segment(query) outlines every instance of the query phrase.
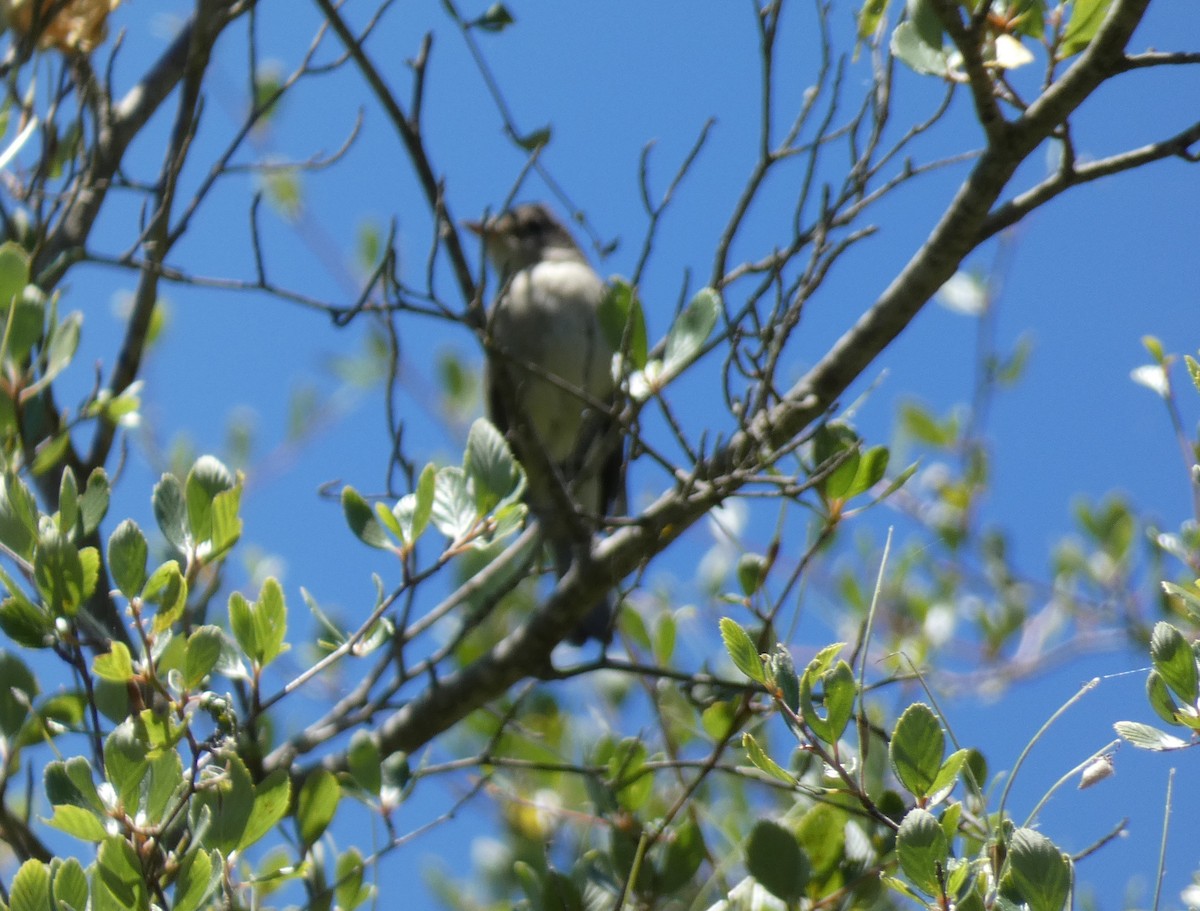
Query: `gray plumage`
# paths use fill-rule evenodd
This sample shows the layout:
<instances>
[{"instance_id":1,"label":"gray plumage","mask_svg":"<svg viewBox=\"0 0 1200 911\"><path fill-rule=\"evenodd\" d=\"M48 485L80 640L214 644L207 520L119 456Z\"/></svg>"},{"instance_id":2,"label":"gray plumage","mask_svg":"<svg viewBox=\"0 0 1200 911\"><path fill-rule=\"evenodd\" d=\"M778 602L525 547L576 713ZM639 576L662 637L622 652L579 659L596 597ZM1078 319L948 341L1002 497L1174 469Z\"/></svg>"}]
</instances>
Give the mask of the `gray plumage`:
<instances>
[{"instance_id":1,"label":"gray plumage","mask_svg":"<svg viewBox=\"0 0 1200 911\"><path fill-rule=\"evenodd\" d=\"M483 238L486 252L498 273L502 288L489 315L488 330L497 351L488 358L486 400L490 419L508 437L530 478L526 501L552 545L559 577L569 569L575 554L590 546L596 518L609 514L622 500L622 446L619 432L603 408L612 403L614 392L611 367L614 351L599 323L599 307L607 289L565 227L541 204L526 204L469 228ZM606 644L611 640L614 606L611 593L591 609L569 639L578 645L592 637ZM552 478L539 478L529 447L536 446L564 484L583 521L564 521L561 497Z\"/></svg>"}]
</instances>

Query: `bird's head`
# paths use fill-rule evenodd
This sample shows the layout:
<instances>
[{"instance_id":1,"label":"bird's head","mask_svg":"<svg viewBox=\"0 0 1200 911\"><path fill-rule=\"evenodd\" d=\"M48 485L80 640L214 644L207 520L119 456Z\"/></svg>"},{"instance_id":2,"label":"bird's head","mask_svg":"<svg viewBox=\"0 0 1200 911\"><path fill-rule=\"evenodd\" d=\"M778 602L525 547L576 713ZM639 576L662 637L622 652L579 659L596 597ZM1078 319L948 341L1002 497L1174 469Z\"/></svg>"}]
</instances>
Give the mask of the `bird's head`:
<instances>
[{"instance_id":1,"label":"bird's head","mask_svg":"<svg viewBox=\"0 0 1200 911\"><path fill-rule=\"evenodd\" d=\"M506 276L545 260L584 260L584 255L567 230L553 215L546 206L539 203L521 205L486 220L466 222L465 227L483 239L485 251L493 264L501 274Z\"/></svg>"}]
</instances>

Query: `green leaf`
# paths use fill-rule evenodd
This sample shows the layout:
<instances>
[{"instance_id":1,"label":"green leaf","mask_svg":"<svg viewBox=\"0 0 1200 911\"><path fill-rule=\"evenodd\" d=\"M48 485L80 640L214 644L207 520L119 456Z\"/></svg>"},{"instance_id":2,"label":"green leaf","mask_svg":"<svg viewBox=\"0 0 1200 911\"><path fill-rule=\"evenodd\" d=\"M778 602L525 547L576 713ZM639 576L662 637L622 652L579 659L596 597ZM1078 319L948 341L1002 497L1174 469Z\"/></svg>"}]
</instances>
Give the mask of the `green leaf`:
<instances>
[{"instance_id":1,"label":"green leaf","mask_svg":"<svg viewBox=\"0 0 1200 911\"><path fill-rule=\"evenodd\" d=\"M515 20L506 6L502 3L496 2L491 5L481 16L472 23L474 26L490 33L499 33L511 25L515 24Z\"/></svg>"},{"instance_id":2,"label":"green leaf","mask_svg":"<svg viewBox=\"0 0 1200 911\"><path fill-rule=\"evenodd\" d=\"M948 794L956 784L963 767L970 755L971 750L961 749L951 754L942 765L930 788L930 795L933 800L940 800L943 793Z\"/></svg>"},{"instance_id":3,"label":"green leaf","mask_svg":"<svg viewBox=\"0 0 1200 911\"><path fill-rule=\"evenodd\" d=\"M122 836L110 836L101 844L94 870L92 889L92 911L107 911L111 909L145 909L149 907L149 899L141 870L141 864L131 845Z\"/></svg>"},{"instance_id":4,"label":"green leaf","mask_svg":"<svg viewBox=\"0 0 1200 911\"><path fill-rule=\"evenodd\" d=\"M1193 743L1162 731L1145 724L1135 722L1121 721L1114 724L1115 731L1121 738L1135 747L1151 751L1169 751L1179 749L1190 748Z\"/></svg>"},{"instance_id":5,"label":"green leaf","mask_svg":"<svg viewBox=\"0 0 1200 911\"><path fill-rule=\"evenodd\" d=\"M378 797L382 786L382 759L377 742L370 732L360 728L352 735L347 755L347 762L350 773L356 783L366 792Z\"/></svg>"},{"instance_id":6,"label":"green leaf","mask_svg":"<svg viewBox=\"0 0 1200 911\"><path fill-rule=\"evenodd\" d=\"M1112 0L1072 0L1070 17L1058 49L1058 59L1063 60L1085 49L1096 35L1112 3Z\"/></svg>"},{"instance_id":7,"label":"green leaf","mask_svg":"<svg viewBox=\"0 0 1200 911\"><path fill-rule=\"evenodd\" d=\"M611 347L615 350L625 352L628 363L635 369L643 369L646 365L648 350L647 332L641 304L632 287L621 279L612 279L599 308L599 317L602 330ZM629 337L627 350L623 347L627 326Z\"/></svg>"},{"instance_id":8,"label":"green leaf","mask_svg":"<svg viewBox=\"0 0 1200 911\"><path fill-rule=\"evenodd\" d=\"M1171 695L1168 687L1160 674L1153 669L1147 676L1146 687L1148 700L1153 710L1166 722L1177 725L1182 724L1179 707Z\"/></svg>"},{"instance_id":9,"label":"green leaf","mask_svg":"<svg viewBox=\"0 0 1200 911\"><path fill-rule=\"evenodd\" d=\"M10 474L0 475L0 543L24 560L32 560L35 544L38 537L38 512L36 502L32 494L18 476Z\"/></svg>"},{"instance_id":10,"label":"green leaf","mask_svg":"<svg viewBox=\"0 0 1200 911\"><path fill-rule=\"evenodd\" d=\"M845 660L839 660L835 666L819 674L811 663L800 679L799 696L800 715L817 738L830 745L837 744L852 716L857 690L857 686L852 669ZM824 689L824 717L819 713L812 698L813 686L819 679Z\"/></svg>"},{"instance_id":11,"label":"green leaf","mask_svg":"<svg viewBox=\"0 0 1200 911\"><path fill-rule=\"evenodd\" d=\"M474 527L479 516L477 512L474 498L470 491L465 472L459 467L449 466L438 470L435 481L435 493L431 516L432 523L440 532L453 541L458 541L467 535Z\"/></svg>"},{"instance_id":12,"label":"green leaf","mask_svg":"<svg viewBox=\"0 0 1200 911\"><path fill-rule=\"evenodd\" d=\"M258 631L257 639L262 650L261 665L265 666L273 661L288 648L285 642L287 627L287 609L282 589L275 577L267 577L260 590L259 598L255 605L254 616Z\"/></svg>"},{"instance_id":13,"label":"green leaf","mask_svg":"<svg viewBox=\"0 0 1200 911\"><path fill-rule=\"evenodd\" d=\"M126 807L138 807L138 792L151 762L146 755L146 746L134 731L133 721L125 721L115 727L104 741L104 775L117 791L117 795Z\"/></svg>"},{"instance_id":14,"label":"green leaf","mask_svg":"<svg viewBox=\"0 0 1200 911\"><path fill-rule=\"evenodd\" d=\"M684 309L670 329L666 339L663 372L666 378L676 376L697 357L715 326L722 310L720 294L712 288L706 287L698 291Z\"/></svg>"},{"instance_id":15,"label":"green leaf","mask_svg":"<svg viewBox=\"0 0 1200 911\"><path fill-rule=\"evenodd\" d=\"M58 867L53 879L53 893L57 906L56 911L86 911L89 890L86 872L76 858L67 858Z\"/></svg>"},{"instance_id":16,"label":"green leaf","mask_svg":"<svg viewBox=\"0 0 1200 911\"><path fill-rule=\"evenodd\" d=\"M757 593L761 587L768 571L769 563L765 556L757 554L746 553L739 558L737 569L739 585L743 594L748 597Z\"/></svg>"},{"instance_id":17,"label":"green leaf","mask_svg":"<svg viewBox=\"0 0 1200 911\"><path fill-rule=\"evenodd\" d=\"M52 816L45 822L52 827L83 841L98 843L104 840L108 835L103 822L94 812L75 805L59 805L54 807Z\"/></svg>"},{"instance_id":18,"label":"green leaf","mask_svg":"<svg viewBox=\"0 0 1200 911\"><path fill-rule=\"evenodd\" d=\"M142 597L148 603L159 605L153 623L153 628L156 633L162 633L181 618L186 608L188 593L188 586L178 563L170 561L159 566L145 583L142 589Z\"/></svg>"},{"instance_id":19,"label":"green leaf","mask_svg":"<svg viewBox=\"0 0 1200 911\"><path fill-rule=\"evenodd\" d=\"M71 540L75 539L76 526L79 519L79 504L78 489L73 471L68 465L62 472L60 482L58 518L60 531Z\"/></svg>"},{"instance_id":20,"label":"green leaf","mask_svg":"<svg viewBox=\"0 0 1200 911\"><path fill-rule=\"evenodd\" d=\"M257 626L254 620L251 604L240 592L232 592L229 598L228 605L231 630L241 651L253 660L257 660L255 656L261 653L261 647L257 640Z\"/></svg>"},{"instance_id":21,"label":"green leaf","mask_svg":"<svg viewBox=\"0 0 1200 911\"><path fill-rule=\"evenodd\" d=\"M922 808L914 808L907 813L897 833L897 853L902 871L915 886L928 895L938 897L941 893L940 878L944 876L949 855L949 845L942 827L932 814Z\"/></svg>"},{"instance_id":22,"label":"green leaf","mask_svg":"<svg viewBox=\"0 0 1200 911\"><path fill-rule=\"evenodd\" d=\"M490 514L501 502L515 500L524 488L523 475L504 437L496 427L482 417L474 422L469 431L463 469L472 482L476 511L480 514Z\"/></svg>"},{"instance_id":23,"label":"green leaf","mask_svg":"<svg viewBox=\"0 0 1200 911\"><path fill-rule=\"evenodd\" d=\"M212 562L224 556L237 542L241 537L243 525L239 513L242 488L240 481L233 488L217 493L213 498L211 509L211 521L212 525L210 541L211 549L205 556L206 562Z\"/></svg>"},{"instance_id":24,"label":"green leaf","mask_svg":"<svg viewBox=\"0 0 1200 911\"><path fill-rule=\"evenodd\" d=\"M353 487L347 486L342 490L341 501L344 515L351 530L359 540L371 547L382 549L390 549L393 545L367 501Z\"/></svg>"},{"instance_id":25,"label":"green leaf","mask_svg":"<svg viewBox=\"0 0 1200 911\"><path fill-rule=\"evenodd\" d=\"M28 253L18 244L12 241L7 241L0 245L0 307L7 308L14 299L18 297L30 280L30 259Z\"/></svg>"},{"instance_id":26,"label":"green leaf","mask_svg":"<svg viewBox=\"0 0 1200 911\"><path fill-rule=\"evenodd\" d=\"M85 757L77 756L64 761L56 761L48 763L43 775L44 790L47 798L53 806L68 804L103 813L105 807L95 785L90 764Z\"/></svg>"},{"instance_id":27,"label":"green leaf","mask_svg":"<svg viewBox=\"0 0 1200 911\"><path fill-rule=\"evenodd\" d=\"M298 829L302 844L307 848L316 842L332 820L340 798L340 788L333 774L326 769L318 769L310 774L302 786L297 799L296 816Z\"/></svg>"},{"instance_id":28,"label":"green leaf","mask_svg":"<svg viewBox=\"0 0 1200 911\"><path fill-rule=\"evenodd\" d=\"M677 893L690 882L706 858L706 850L702 834L695 821L685 817L685 821L670 833L656 886L660 895L669 895Z\"/></svg>"},{"instance_id":29,"label":"green leaf","mask_svg":"<svg viewBox=\"0 0 1200 911\"><path fill-rule=\"evenodd\" d=\"M515 137L515 141L518 146L528 152L534 152L548 145L552 137L552 130L550 126L546 126L532 131L524 135Z\"/></svg>"},{"instance_id":30,"label":"green leaf","mask_svg":"<svg viewBox=\"0 0 1200 911\"><path fill-rule=\"evenodd\" d=\"M1184 359L1187 371L1196 389L1200 392L1200 363L1190 355L1185 355Z\"/></svg>"},{"instance_id":31,"label":"green leaf","mask_svg":"<svg viewBox=\"0 0 1200 911\"><path fill-rule=\"evenodd\" d=\"M144 535L134 521L127 519L118 525L109 538L107 553L110 572L113 580L117 587L126 598L131 600L140 594L146 580L146 566L148 554L148 544Z\"/></svg>"},{"instance_id":32,"label":"green leaf","mask_svg":"<svg viewBox=\"0 0 1200 911\"><path fill-rule=\"evenodd\" d=\"M866 0L856 16L858 25L857 34L858 41L867 41L875 34L888 8L890 0Z\"/></svg>"},{"instance_id":33,"label":"green leaf","mask_svg":"<svg viewBox=\"0 0 1200 911\"><path fill-rule=\"evenodd\" d=\"M23 863L14 877L9 892L9 908L13 911L56 911L52 898L49 866L35 859L30 859Z\"/></svg>"},{"instance_id":34,"label":"green leaf","mask_svg":"<svg viewBox=\"0 0 1200 911\"><path fill-rule=\"evenodd\" d=\"M174 902L172 906L173 911L197 911L214 890L216 884L213 877L213 865L209 854L201 850L192 850L186 854L181 864L175 883Z\"/></svg>"},{"instance_id":35,"label":"green leaf","mask_svg":"<svg viewBox=\"0 0 1200 911\"><path fill-rule=\"evenodd\" d=\"M929 75L944 76L948 73L947 55L941 47L932 46L923 39L913 21L906 21L898 24L893 32L890 45L892 54L916 73Z\"/></svg>"},{"instance_id":36,"label":"green leaf","mask_svg":"<svg viewBox=\"0 0 1200 911\"><path fill-rule=\"evenodd\" d=\"M1050 840L1040 833L1028 828L1018 828L1013 834L1008 846L1008 868L1014 884L1032 911L1061 911L1065 905L1071 888L1071 866L1069 860Z\"/></svg>"},{"instance_id":37,"label":"green leaf","mask_svg":"<svg viewBox=\"0 0 1200 911\"><path fill-rule=\"evenodd\" d=\"M163 750L151 760L148 773L149 783L142 806L149 821L156 824L165 821L167 814L174 811L176 805L173 801L186 793L190 783L183 775L181 757L176 750Z\"/></svg>"},{"instance_id":38,"label":"green leaf","mask_svg":"<svg viewBox=\"0 0 1200 911\"><path fill-rule=\"evenodd\" d=\"M132 658L128 646L119 641L113 641L109 652L95 657L93 661L93 673L100 678L121 684L133 680L134 672Z\"/></svg>"},{"instance_id":39,"label":"green leaf","mask_svg":"<svg viewBox=\"0 0 1200 911\"><path fill-rule=\"evenodd\" d=\"M748 871L764 887L774 895L790 905L796 903L803 895L810 876L810 865L794 834L773 821L763 819L757 822L751 832L746 849L746 862Z\"/></svg>"},{"instance_id":40,"label":"green leaf","mask_svg":"<svg viewBox=\"0 0 1200 911\"><path fill-rule=\"evenodd\" d=\"M178 550L184 551L191 539L188 528L188 511L183 486L174 475L164 474L154 489L152 495L152 504L156 520L164 536L170 544Z\"/></svg>"},{"instance_id":41,"label":"green leaf","mask_svg":"<svg viewBox=\"0 0 1200 911\"><path fill-rule=\"evenodd\" d=\"M746 676L758 683L765 683L766 679L759 653L753 641L747 632L731 618L721 618L719 626L726 649L735 665Z\"/></svg>"},{"instance_id":42,"label":"green leaf","mask_svg":"<svg viewBox=\"0 0 1200 911\"><path fill-rule=\"evenodd\" d=\"M77 311L71 313L54 327L47 348L46 365L38 384L49 383L66 369L74 358L79 345L83 315Z\"/></svg>"},{"instance_id":43,"label":"green leaf","mask_svg":"<svg viewBox=\"0 0 1200 911\"><path fill-rule=\"evenodd\" d=\"M778 780L794 786L798 783L795 777L769 757L751 734L747 732L743 734L742 744L751 762L759 769L770 776Z\"/></svg>"},{"instance_id":44,"label":"green leaf","mask_svg":"<svg viewBox=\"0 0 1200 911\"><path fill-rule=\"evenodd\" d=\"M243 850L261 839L286 816L291 798L291 781L286 769L276 769L255 787L254 810L249 819L238 845L239 850Z\"/></svg>"},{"instance_id":45,"label":"green leaf","mask_svg":"<svg viewBox=\"0 0 1200 911\"><path fill-rule=\"evenodd\" d=\"M50 647L55 639L54 621L22 594L18 594L0 602L0 629L16 644L26 648L41 649Z\"/></svg>"},{"instance_id":46,"label":"green leaf","mask_svg":"<svg viewBox=\"0 0 1200 911\"><path fill-rule=\"evenodd\" d=\"M336 905L343 911L350 911L367 900L371 895L371 887L363 883L364 863L361 853L356 848L351 848L338 856L335 869L336 879L335 891Z\"/></svg>"},{"instance_id":47,"label":"green leaf","mask_svg":"<svg viewBox=\"0 0 1200 911\"><path fill-rule=\"evenodd\" d=\"M107 474L102 468L96 468L89 475L86 487L79 501L81 530L84 535L89 535L97 529L107 513L110 501L111 487Z\"/></svg>"},{"instance_id":48,"label":"green leaf","mask_svg":"<svg viewBox=\"0 0 1200 911\"><path fill-rule=\"evenodd\" d=\"M930 708L923 703L915 703L907 708L896 724L889 747L889 756L893 769L901 782L915 797L924 798L929 796L942 765L945 745L945 737L938 719Z\"/></svg>"},{"instance_id":49,"label":"green leaf","mask_svg":"<svg viewBox=\"0 0 1200 911\"><path fill-rule=\"evenodd\" d=\"M0 732L7 738L15 737L29 716L31 706L39 691L36 679L31 671L20 658L4 650L0 650Z\"/></svg>"},{"instance_id":50,"label":"green leaf","mask_svg":"<svg viewBox=\"0 0 1200 911\"><path fill-rule=\"evenodd\" d=\"M196 629L189 635L187 640L184 676L184 683L187 689L194 690L200 688L204 680L218 663L224 646L224 635L218 626L206 625Z\"/></svg>"},{"instance_id":51,"label":"green leaf","mask_svg":"<svg viewBox=\"0 0 1200 911\"><path fill-rule=\"evenodd\" d=\"M255 787L243 761L236 755L231 754L224 757L224 773L208 783L207 787L196 796L191 809L194 827L206 812L210 820L200 839L206 847L216 850L227 856L236 849L241 842L255 808Z\"/></svg>"},{"instance_id":52,"label":"green leaf","mask_svg":"<svg viewBox=\"0 0 1200 911\"><path fill-rule=\"evenodd\" d=\"M1150 646L1150 652L1154 668L1174 694L1186 705L1195 705L1200 695L1195 654L1180 631L1166 621L1160 621L1154 626Z\"/></svg>"},{"instance_id":53,"label":"green leaf","mask_svg":"<svg viewBox=\"0 0 1200 911\"><path fill-rule=\"evenodd\" d=\"M213 503L218 494L231 490L236 486L235 478L226 466L213 456L205 455L197 459L188 473L185 484L185 501L188 525L194 542L213 541Z\"/></svg>"}]
</instances>

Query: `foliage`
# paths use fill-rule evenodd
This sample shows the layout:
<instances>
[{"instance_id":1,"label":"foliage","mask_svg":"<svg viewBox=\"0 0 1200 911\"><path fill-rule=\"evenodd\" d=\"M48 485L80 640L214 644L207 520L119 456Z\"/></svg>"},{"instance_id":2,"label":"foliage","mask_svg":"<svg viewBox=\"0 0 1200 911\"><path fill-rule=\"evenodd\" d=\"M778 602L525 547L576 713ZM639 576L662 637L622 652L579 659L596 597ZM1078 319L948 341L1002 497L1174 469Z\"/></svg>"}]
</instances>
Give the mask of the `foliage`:
<instances>
[{"instance_id":1,"label":"foliage","mask_svg":"<svg viewBox=\"0 0 1200 911\"><path fill-rule=\"evenodd\" d=\"M1073 898L1076 860L1039 829L1046 800L1068 779L1092 785L1112 771L1111 745L1065 776L1021 819L1008 801L1024 753L996 788L997 759L959 741L937 698L964 678L1000 688L1034 672L1056 647L1087 650L1115 632L1150 649L1147 702L1165 726L1118 720L1118 737L1149 752L1190 748L1200 727L1200 531L1153 529L1119 496L1077 507L1078 536L1058 546L1041 592L1015 568L1007 535L984 521L993 465L986 406L1023 378L1030 346L982 347L972 407L941 414L916 400L901 405L892 446L866 439L843 395L940 289L946 303L989 327L1000 277L966 272L969 254L1068 190L1173 156L1194 161L1197 126L1149 146L1087 162L1075 156L1071 127L1080 104L1131 70L1200 63L1195 51L1127 53L1146 6L1133 0L989 3L868 0L854 13L860 62L834 51L841 32L823 4L815 12L820 69L790 128L781 134L773 114L783 1L757 3L754 21L764 79L759 157L699 283L689 277L661 339L640 298L661 222L707 140L707 126L659 198L640 174L649 227L633 274L614 279L600 317L616 349L617 420L646 497L625 518L583 516L601 531L560 580L542 581L543 543L523 499L536 466L518 464L504 435L475 413L474 377L453 358L441 363L445 406L463 453L437 459L409 441L396 397L402 384L401 325L436 319L488 354L487 275L464 247L450 209L457 186L435 166L422 121L432 36L409 62L411 101L402 105L366 41L379 18L355 32L340 4L319 0L320 34L290 74L261 62L257 17L270 0L198 0L187 22L121 98L99 58L117 3L6 4L4 191L0 207L0 553L0 632L0 840L11 855L2 904L13 911L296 906L350 909L391 900L377 871L426 827L408 817L415 793L465 771L472 777L446 819L482 794L492 798L504 849L473 890L465 870L427 876L447 905L531 907L903 907L1059 911ZM178 458L148 491L118 493L131 433L142 422L145 364L165 323L165 283L197 290L231 289L323 313L338 328L369 323L365 354L335 364L342 389L379 389L391 441L383 492L337 484L346 531L373 555L375 601L350 624L303 588L304 613L267 559L245 573L248 434L235 432L230 454ZM245 149L291 115L284 105L308 79L353 75L408 156L433 237L421 268L401 257L396 230L363 230L355 303L322 299L273 261L258 213L264 199L285 226L305 225L307 174L345 166L344 154L286 163ZM801 316L843 256L876 231L871 212L901 186L962 165L962 188L884 292L798 380L790 373ZM259 181L249 204L253 277L203 276L179 265L212 193L249 169ZM555 187L540 158L554 131L517 129L483 49L522 25L501 2L467 16L446 0L443 20L470 48L522 163L508 197L520 196L530 172ZM126 269L134 285L119 344L80 394L88 338L77 276L84 265ZM247 110L222 149L198 142L215 53L237 22L248 24ZM714 633L690 644L682 584L649 575L661 553L695 547L703 519L717 542L694 567ZM1172 355L1146 338L1152 363L1134 376L1163 399L1184 458L1200 523L1200 443L1185 432ZM802 586L824 581L840 605L845 639L807 652L790 637ZM745 221L774 174L801 169L788 231L754 254ZM557 649L593 603L615 586L622 601L617 646L591 661ZM966 94L985 146L932 158L919 141ZM898 62L945 97L928 120L891 127ZM846 534L885 503L901 511L910 539L853 552ZM301 446L337 406L300 393L288 443ZM1050 175L1021 188L1022 165L1049 142L1063 151ZM1010 658L1033 626L1060 632L1022 663ZM708 379L702 426L683 415L700 376ZM133 146L164 142L149 180ZM1011 72L1041 60L1041 78L1022 83ZM113 199L122 191L142 203L133 219ZM851 66L864 97L845 107ZM956 667L948 627L971 654ZM837 149L850 164L834 175L824 155ZM1185 371L1200 392L1200 361L1186 356ZM769 539L744 534L748 510Z\"/></svg>"}]
</instances>

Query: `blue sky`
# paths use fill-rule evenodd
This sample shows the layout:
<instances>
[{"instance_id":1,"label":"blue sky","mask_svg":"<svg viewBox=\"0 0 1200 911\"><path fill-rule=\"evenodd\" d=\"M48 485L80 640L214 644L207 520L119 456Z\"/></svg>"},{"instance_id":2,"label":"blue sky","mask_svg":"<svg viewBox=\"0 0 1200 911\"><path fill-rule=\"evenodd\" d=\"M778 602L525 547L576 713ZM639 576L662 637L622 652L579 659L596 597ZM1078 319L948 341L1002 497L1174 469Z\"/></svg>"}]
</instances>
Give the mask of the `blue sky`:
<instances>
[{"instance_id":1,"label":"blue sky","mask_svg":"<svg viewBox=\"0 0 1200 911\"><path fill-rule=\"evenodd\" d=\"M1023 569L1042 572L1047 547L1069 529L1072 498L1121 490L1171 528L1188 516L1190 497L1161 403L1129 380L1129 370L1147 360L1138 339L1157 334L1170 352L1200 348L1199 171L1177 161L1069 193L1017 228L996 327L1002 349L1028 331L1036 344L1027 379L996 403L989 425L997 443L989 518L1010 529ZM695 289L709 270L711 250L754 159L758 76L750 5L721 2L587 5L512 1L517 26L479 41L523 130L554 124L544 163L601 237L623 242L599 267L603 273L628 274L635 263L645 222L635 181L641 149L653 140L652 184L660 192L708 118L717 118L710 139L671 209L642 291L652 339L664 334L687 269ZM169 288L171 326L147 368L146 402L161 442L184 433L199 451L221 451L230 406L244 406L256 414L259 457L281 443L291 391L361 345L359 329L334 330L326 318L265 297ZM299 159L338 148L365 104L362 136L340 165L304 178L304 229L294 231L270 211L263 214L270 268L285 284L348 303L353 292L326 264L341 259L352 271L355 240L363 222L398 224L403 270L420 282L429 221L394 134L348 70L308 81L285 105L264 142L269 153ZM286 460L252 463L245 509L246 541L280 557L289 602L300 610L299 585L356 617L373 597L370 573L393 569L349 537L335 503L317 497L317 485L337 479L369 492L382 489L388 449L378 392L370 392ZM426 99L426 138L458 218L499 205L525 161L509 142L477 71L437 2L392 8L368 46L401 99L408 98L407 60L428 28L436 31ZM1069 850L1080 849L1126 813L1135 813L1133 835L1081 868L1081 877L1100 886L1103 908L1114 908L1129 876L1152 877L1166 768L1180 766L1167 893L1172 902L1198 861L1189 755L1147 757L1126 748L1109 789L1061 796L1044 815L1045 831ZM882 231L847 258L806 314L793 368L798 377L874 298L925 237L965 170L959 165L906 185L875 212ZM872 443L890 440L896 402L915 396L941 411L970 397L975 325L967 318L931 305L855 389L880 382L860 411L859 428ZM1130 75L1080 111L1079 152L1096 157L1165 137L1194 119L1200 74L1180 70ZM951 708L961 739L983 745L998 768L1015 760L997 744L1022 743L1088 677L1139 668L1144 657L1100 655L1020 687L1001 708L965 700ZM432 420L427 402L437 382L431 356L448 350L475 364L479 355L470 334L426 319L402 324L406 382L418 392L400 396L410 422L408 441L420 458L457 459L464 427ZM1118 717L1148 720L1140 674L1107 681L1037 750L1026 773L1032 796L1105 741ZM246 207L256 182L250 176L229 180L209 202L175 259L198 274L250 276ZM110 359L117 326L107 306L131 278L105 269L74 273L64 306L86 311L85 351L74 380L85 387L89 359ZM236 28L221 46L196 161L227 138L245 103L245 40ZM261 55L289 70L306 48L318 21L314 6L265 1L260 12ZM813 75L808 6L790 10L780 42L780 124L784 125ZM161 45L163 29L189 5L172 1L151 12L138 3L117 15L131 29L115 75L124 87ZM1173 49L1200 34L1200 5L1159 2L1132 45ZM742 253L768 251L795 185L795 171L782 173L766 203L754 210ZM150 527L148 490L162 467L135 445L118 505ZM980 140L963 99L920 149L932 155L974 149ZM941 83L901 72L896 87L896 122L927 114L940 99ZM392 859L382 874L407 882L422 858L470 835L471 824L458 823ZM716 375L702 363L683 387L681 407L693 427L703 426ZM148 178L159 165L163 118L134 149L133 170ZM667 569L686 578L695 556L677 552L664 558ZM638 469L633 495L653 493L663 480ZM849 70L846 109L856 104L864 74ZM1046 158L1035 156L1017 182L1037 180ZM113 217L114 250L124 249L127 222ZM837 33L848 32L849 9L834 10ZM800 629L800 640L812 647L826 631ZM986 269L994 251L986 247L971 264ZM522 197L550 196L535 180Z\"/></svg>"}]
</instances>

